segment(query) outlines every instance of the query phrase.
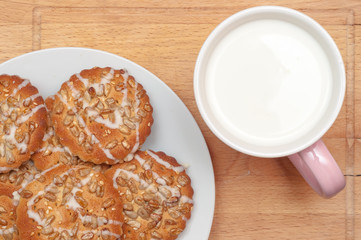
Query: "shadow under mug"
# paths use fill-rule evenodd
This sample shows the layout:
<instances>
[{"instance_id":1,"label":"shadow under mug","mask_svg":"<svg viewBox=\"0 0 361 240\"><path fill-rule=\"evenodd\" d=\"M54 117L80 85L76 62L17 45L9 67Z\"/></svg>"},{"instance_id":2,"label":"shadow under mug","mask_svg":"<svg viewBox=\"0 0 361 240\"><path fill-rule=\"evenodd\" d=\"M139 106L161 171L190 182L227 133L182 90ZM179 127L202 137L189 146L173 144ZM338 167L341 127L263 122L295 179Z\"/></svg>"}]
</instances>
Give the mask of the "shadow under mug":
<instances>
[{"instance_id":1,"label":"shadow under mug","mask_svg":"<svg viewBox=\"0 0 361 240\"><path fill-rule=\"evenodd\" d=\"M321 138L331 126L336 119L341 108L344 99L346 82L344 64L340 53L335 43L329 34L315 21L309 17L295 10L283 7L275 6L262 6L244 10L233 15L228 18L215 28L203 45L198 56L194 73L194 91L197 105L202 116L208 126L216 136L229 146L239 151L252 156L272 158L288 156L291 161L311 187L320 195L326 198L329 198L335 195L345 187L345 178L341 170L321 139ZM222 124L217 119L212 111L212 107L207 98L205 89L206 81L206 68L212 52L220 41L235 28L243 24L253 21L262 19L272 19L284 21L295 25L303 29L311 35L321 46L329 61L332 73L332 89L327 108L321 118L309 132L303 136L283 146L261 146L253 145L243 142L229 134Z\"/></svg>"}]
</instances>

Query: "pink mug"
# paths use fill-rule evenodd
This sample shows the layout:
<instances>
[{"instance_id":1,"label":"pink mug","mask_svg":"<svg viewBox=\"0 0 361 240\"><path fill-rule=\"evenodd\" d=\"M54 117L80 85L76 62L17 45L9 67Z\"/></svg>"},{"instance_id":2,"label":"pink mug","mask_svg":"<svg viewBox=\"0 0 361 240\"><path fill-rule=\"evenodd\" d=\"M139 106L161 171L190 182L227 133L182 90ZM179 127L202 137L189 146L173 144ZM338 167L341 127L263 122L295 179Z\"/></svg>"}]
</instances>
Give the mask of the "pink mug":
<instances>
[{"instance_id":1,"label":"pink mug","mask_svg":"<svg viewBox=\"0 0 361 240\"><path fill-rule=\"evenodd\" d=\"M275 6L262 6L244 10L233 15L216 27L206 40L199 53L194 72L194 91L197 105L202 116L208 126L217 137L229 146L239 151L253 156L271 158L288 156L291 161L311 187L320 195L326 198L332 197L345 187L345 178L341 170L321 139L337 118L344 99L346 82L344 64L340 53L335 43L328 33L315 21L309 17L297 11L287 8ZM302 41L304 33L315 41L318 49L324 54L330 74L326 77L330 87L329 96L325 102L324 109L318 113L320 116L311 119L312 125L301 133L286 141L262 142L263 139L249 134L249 129L242 129L242 124L237 125L236 118L241 120L243 108L232 107L232 111L242 111L233 115L227 115L226 109L222 108L221 99L232 96L233 89L222 88L217 85L221 80L226 84L230 75L224 74L222 80L211 74L218 74L217 67L221 68L223 63L224 69L228 69L227 61L232 61L236 59L241 62L237 57L225 58L227 53L221 51L223 46L233 46L232 37L251 36L252 32L258 25L258 29L268 31L267 24L271 21L282 25L287 25L290 29L287 33L292 34L297 31L302 31L300 37L296 39ZM256 84L248 92L244 91L241 93L252 99L252 94L257 94L258 88ZM235 74L242 76L242 65L237 69L233 69ZM216 91L226 91L230 91L229 96L225 92L218 96ZM241 46L236 46L234 53L240 49L248 49ZM254 101L243 104L246 108L248 103L252 109ZM239 83L231 82L236 88ZM265 91L267 91L266 86L260 85ZM249 122L249 127L257 124ZM260 73L267 70L259 69ZM248 35L242 35L246 30ZM286 51L292 51L297 49L289 49ZM219 62L223 57L225 61ZM233 56L231 51L229 56ZM312 83L309 88L313 88ZM234 115L234 119L229 118Z\"/></svg>"}]
</instances>

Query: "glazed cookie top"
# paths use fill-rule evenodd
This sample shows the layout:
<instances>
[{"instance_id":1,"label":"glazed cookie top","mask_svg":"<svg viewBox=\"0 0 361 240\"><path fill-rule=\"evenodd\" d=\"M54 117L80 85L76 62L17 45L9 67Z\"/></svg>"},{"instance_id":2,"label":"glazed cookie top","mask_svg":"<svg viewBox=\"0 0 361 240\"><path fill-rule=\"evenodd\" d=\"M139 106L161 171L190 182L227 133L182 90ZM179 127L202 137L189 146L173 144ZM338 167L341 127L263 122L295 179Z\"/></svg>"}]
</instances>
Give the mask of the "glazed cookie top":
<instances>
[{"instance_id":1,"label":"glazed cookie top","mask_svg":"<svg viewBox=\"0 0 361 240\"><path fill-rule=\"evenodd\" d=\"M50 116L53 110L54 102L54 96L49 96L45 101L47 112L48 112L47 117L47 124L46 131L42 140L40 147L31 157L34 162L35 166L40 170L45 170L59 163L64 164L74 165L78 164L80 160L77 156L74 156L68 148L63 146L60 142L59 138L55 133L52 121Z\"/></svg>"},{"instance_id":2,"label":"glazed cookie top","mask_svg":"<svg viewBox=\"0 0 361 240\"><path fill-rule=\"evenodd\" d=\"M123 228L124 235L124 239L161 239L165 240L172 239L176 239L186 226L186 220L190 218L193 205L193 190L191 186L191 181L185 171L184 167L177 163L175 159L161 152L149 151L138 151L132 161L115 165L105 172L108 178L112 179L114 188L118 190L120 197L124 203L123 210L125 221Z\"/></svg>"},{"instance_id":3,"label":"glazed cookie top","mask_svg":"<svg viewBox=\"0 0 361 240\"><path fill-rule=\"evenodd\" d=\"M46 111L43 99L36 88L30 84L29 80L24 80L17 76L0 75L0 172L8 172L13 169L18 168L21 164L29 159L31 154L38 149L39 146L44 134L46 125Z\"/></svg>"},{"instance_id":4,"label":"glazed cookie top","mask_svg":"<svg viewBox=\"0 0 361 240\"><path fill-rule=\"evenodd\" d=\"M25 198L21 198L17 211L17 219L16 223L19 230L20 238L24 240L31 239L79 239L83 240L94 239L120 239L122 235L123 216L118 213L122 211L122 203L113 187L111 182L101 173L88 166L81 166L71 167L67 165L55 165L39 178L29 184L25 189L31 193L31 197Z\"/></svg>"},{"instance_id":5,"label":"glazed cookie top","mask_svg":"<svg viewBox=\"0 0 361 240\"><path fill-rule=\"evenodd\" d=\"M84 70L78 74L73 75L69 80L62 85L60 91L55 95L54 108L52 116L56 133L59 137L62 144L70 149L73 154L78 156L85 161L91 161L97 164L101 163L114 164L132 159L135 153L145 141L150 132L151 126L153 122L152 113L153 109L149 102L149 98L142 86L133 77L128 74L126 70L115 70L111 68L101 68L97 67L89 70Z\"/></svg>"}]
</instances>

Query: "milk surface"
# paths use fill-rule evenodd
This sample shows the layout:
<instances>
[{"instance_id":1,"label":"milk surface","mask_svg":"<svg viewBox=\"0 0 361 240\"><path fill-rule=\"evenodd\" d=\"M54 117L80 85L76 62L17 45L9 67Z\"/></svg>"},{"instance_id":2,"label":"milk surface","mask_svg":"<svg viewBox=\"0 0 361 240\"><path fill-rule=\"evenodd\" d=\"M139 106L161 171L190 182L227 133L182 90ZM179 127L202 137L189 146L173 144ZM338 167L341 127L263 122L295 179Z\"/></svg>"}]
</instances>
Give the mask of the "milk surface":
<instances>
[{"instance_id":1,"label":"milk surface","mask_svg":"<svg viewBox=\"0 0 361 240\"><path fill-rule=\"evenodd\" d=\"M268 145L273 145L285 143L292 141L307 133L319 120L324 113L332 90L332 76L328 58L319 44L311 35L298 26L279 20L257 20L239 26L222 39L212 53L206 71L206 89L207 99L215 117L228 131L247 142Z\"/></svg>"}]
</instances>

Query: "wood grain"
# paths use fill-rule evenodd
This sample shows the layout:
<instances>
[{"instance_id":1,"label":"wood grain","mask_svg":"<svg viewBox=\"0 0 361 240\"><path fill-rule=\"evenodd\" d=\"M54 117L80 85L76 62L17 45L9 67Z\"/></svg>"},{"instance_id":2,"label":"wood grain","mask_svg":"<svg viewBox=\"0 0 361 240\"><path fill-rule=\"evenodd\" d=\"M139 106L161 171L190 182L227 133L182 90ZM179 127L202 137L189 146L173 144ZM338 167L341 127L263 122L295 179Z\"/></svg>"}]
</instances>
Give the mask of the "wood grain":
<instances>
[{"instance_id":1,"label":"wood grain","mask_svg":"<svg viewBox=\"0 0 361 240\"><path fill-rule=\"evenodd\" d=\"M136 1L114 0L65 0L61 1L41 0L11 0L0 2L0 61L4 61L24 53L45 48L69 46L94 48L111 52L132 60L154 73L176 92L190 110L202 130L212 157L216 182L216 208L210 239L361 239L361 182L359 176L361 172L361 54L361 2L357 0L341 0L318 1L311 0L245 1L196 0L192 1L170 1L150 0ZM347 177L347 185L344 191L329 200L322 199L313 192L286 158L274 159L264 159L247 156L228 147L215 137L207 127L199 114L193 95L193 70L198 53L203 43L209 34L219 23L232 14L246 8L260 5L282 5L302 11L318 21L330 34L335 40L342 54L347 72L347 87L344 105L336 122L323 138L332 153Z\"/></svg>"}]
</instances>

